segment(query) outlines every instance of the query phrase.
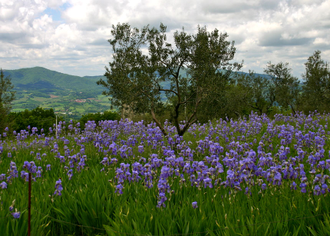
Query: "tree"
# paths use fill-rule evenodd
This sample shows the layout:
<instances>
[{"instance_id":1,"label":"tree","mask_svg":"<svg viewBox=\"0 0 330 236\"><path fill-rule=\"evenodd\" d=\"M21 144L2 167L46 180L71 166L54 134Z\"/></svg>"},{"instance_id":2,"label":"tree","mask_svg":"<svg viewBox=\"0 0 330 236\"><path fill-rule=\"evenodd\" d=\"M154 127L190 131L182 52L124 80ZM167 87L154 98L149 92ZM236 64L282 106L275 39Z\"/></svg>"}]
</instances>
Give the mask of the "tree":
<instances>
[{"instance_id":1,"label":"tree","mask_svg":"<svg viewBox=\"0 0 330 236\"><path fill-rule=\"evenodd\" d=\"M249 116L249 113L250 115L252 109L249 105L251 100L251 92L248 88L243 86L235 81L231 83L225 91L224 109L222 110L226 113L222 114L222 118L240 118L243 116Z\"/></svg>"},{"instance_id":2,"label":"tree","mask_svg":"<svg viewBox=\"0 0 330 236\"><path fill-rule=\"evenodd\" d=\"M14 87L15 86L11 83L11 79L10 76L5 77L3 72L1 68L0 71L0 106L4 109L7 114L10 112L11 108L11 102L15 99L15 95L16 91L12 91Z\"/></svg>"},{"instance_id":3,"label":"tree","mask_svg":"<svg viewBox=\"0 0 330 236\"><path fill-rule=\"evenodd\" d=\"M247 74L243 74L237 78L237 85L242 87L242 92L241 93L245 95L246 99L246 105L256 111L260 114L264 113L268 114L270 112L274 102L275 102L275 95L272 87L271 86L271 79L267 78L256 75L252 70Z\"/></svg>"},{"instance_id":4,"label":"tree","mask_svg":"<svg viewBox=\"0 0 330 236\"><path fill-rule=\"evenodd\" d=\"M179 135L183 135L188 128L197 120L197 115L200 104L214 97L229 77L233 70L239 70L242 65L238 63L230 63L234 56L236 50L233 42L225 41L229 35L220 33L217 29L211 32L207 31L206 27L198 27L198 32L194 35L187 34L184 30L174 32L174 46L167 41L166 28L162 23L158 29L146 26L141 29L131 28L128 23L113 25L112 33L113 39L109 40L113 50L113 61L109 63L109 68L106 67L106 81L101 79L96 83L108 89L102 93L106 95L110 95L112 104L119 107L127 105L136 113L150 112L153 119L166 136L167 132L157 118L157 110L163 107L161 97L164 93L171 105L174 124ZM180 126L180 118L185 111L187 112L187 119L184 125Z\"/></svg>"},{"instance_id":5,"label":"tree","mask_svg":"<svg viewBox=\"0 0 330 236\"><path fill-rule=\"evenodd\" d=\"M291 69L288 67L290 63L285 63L281 62L275 65L268 61L267 68L263 71L271 77L270 93L271 93L278 105L285 109L290 108L293 113L297 112L296 111L296 105L300 92L299 79L291 75Z\"/></svg>"},{"instance_id":6,"label":"tree","mask_svg":"<svg viewBox=\"0 0 330 236\"><path fill-rule=\"evenodd\" d=\"M302 76L304 81L303 87L302 104L301 104L305 112L317 110L320 111L330 111L330 72L328 63L321 59L321 51L316 50L312 56L310 56L305 64L305 72Z\"/></svg>"},{"instance_id":7,"label":"tree","mask_svg":"<svg viewBox=\"0 0 330 236\"><path fill-rule=\"evenodd\" d=\"M15 98L15 91L12 91L14 87L15 86L11 83L11 79L10 76L5 77L5 76L2 69L0 69L0 131L2 132L5 127L7 124L7 116L9 113L11 109L11 103Z\"/></svg>"}]
</instances>

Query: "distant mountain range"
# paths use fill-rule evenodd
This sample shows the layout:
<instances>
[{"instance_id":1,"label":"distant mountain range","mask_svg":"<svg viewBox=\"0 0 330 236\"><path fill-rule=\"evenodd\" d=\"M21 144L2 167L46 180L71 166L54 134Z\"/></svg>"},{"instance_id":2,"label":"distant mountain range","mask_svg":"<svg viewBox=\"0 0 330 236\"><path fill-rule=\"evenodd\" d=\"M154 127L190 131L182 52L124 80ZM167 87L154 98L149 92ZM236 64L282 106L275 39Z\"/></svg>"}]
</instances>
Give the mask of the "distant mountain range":
<instances>
[{"instance_id":1,"label":"distant mountain range","mask_svg":"<svg viewBox=\"0 0 330 236\"><path fill-rule=\"evenodd\" d=\"M61 113L66 116L71 116L75 118L87 113L104 111L110 109L110 104L107 97L101 94L105 87L97 86L96 82L105 76L85 76L83 77L70 75L51 70L41 67L33 67L14 70L4 70L4 76L10 76L16 92L16 98L13 104L13 111L21 111L25 109L32 109L38 106L45 108L53 108L57 113ZM267 75L261 74L255 74L256 76L267 77ZM243 72L236 72L242 74L247 74ZM167 87L166 83L164 86Z\"/></svg>"}]
</instances>

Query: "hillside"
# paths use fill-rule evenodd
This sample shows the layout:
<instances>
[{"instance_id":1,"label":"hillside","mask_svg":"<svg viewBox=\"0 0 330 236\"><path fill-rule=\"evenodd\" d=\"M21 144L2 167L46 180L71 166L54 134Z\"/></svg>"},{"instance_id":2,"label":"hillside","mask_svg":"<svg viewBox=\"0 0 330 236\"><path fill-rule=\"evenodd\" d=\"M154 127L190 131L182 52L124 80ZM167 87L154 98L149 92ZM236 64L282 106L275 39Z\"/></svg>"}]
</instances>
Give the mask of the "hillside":
<instances>
[{"instance_id":1,"label":"hillside","mask_svg":"<svg viewBox=\"0 0 330 236\"><path fill-rule=\"evenodd\" d=\"M77 116L78 117L86 113L103 111L109 109L109 102L106 96L101 95L103 88L95 83L103 76L90 76L80 77L66 74L40 67L34 67L15 70L5 70L4 72L5 76L10 76L16 92L16 99L13 103L13 111L20 111L26 109L32 109L38 106L45 108L52 108L57 112L72 116Z\"/></svg>"},{"instance_id":2,"label":"hillside","mask_svg":"<svg viewBox=\"0 0 330 236\"><path fill-rule=\"evenodd\" d=\"M90 76L82 77L70 75L54 71L49 70L45 68L39 67L35 67L33 68L27 68L15 70L6 70L4 73L11 76L13 84L17 90L23 90L31 88L46 89L58 89L70 91L81 92L86 92L91 91L91 88L102 92L102 88L94 83L103 76Z\"/></svg>"}]
</instances>

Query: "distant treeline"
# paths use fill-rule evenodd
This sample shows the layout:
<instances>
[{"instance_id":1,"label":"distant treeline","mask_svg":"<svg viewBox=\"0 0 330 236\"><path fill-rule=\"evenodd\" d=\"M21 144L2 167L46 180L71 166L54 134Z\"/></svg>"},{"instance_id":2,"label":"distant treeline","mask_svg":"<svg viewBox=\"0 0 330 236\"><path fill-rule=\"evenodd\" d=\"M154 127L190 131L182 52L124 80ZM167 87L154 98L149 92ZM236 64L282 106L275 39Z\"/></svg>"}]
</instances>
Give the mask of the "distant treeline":
<instances>
[{"instance_id":1,"label":"distant treeline","mask_svg":"<svg viewBox=\"0 0 330 236\"><path fill-rule=\"evenodd\" d=\"M201 94L208 99L201 99L199 106L196 108L194 102L186 102L176 108L174 104L177 104L176 96L167 96L167 101L155 103L154 110L154 114L157 115L159 122L169 121L175 124L175 119L182 121L187 121L190 114L196 110L196 117L198 122L204 123L216 119L234 119L248 117L251 112L264 113L271 117L278 113L287 114L299 112L307 113L317 111L321 113L326 112L330 112L330 72L328 63L322 60L320 51L315 51L313 55L309 57L305 65L306 69L302 81L292 75L288 63L283 63L273 64L269 62L265 70L266 76L252 73L231 73L231 77L225 78L220 76L216 90L207 90L209 91ZM11 132L16 131L25 130L33 127L37 127L40 133L42 128L44 133L49 132L49 128L54 126L56 119L56 115L53 109L45 109L40 107L30 110L27 109L20 112L10 112L11 107L10 103L15 99L12 85L9 77L5 77L1 70L1 80L3 85L0 89L2 96L0 96L0 133L2 135L7 126ZM71 121L74 123L80 122L80 128L84 129L84 124L89 120L93 120L97 122L101 120L118 120L122 118L128 118L134 121L143 120L147 123L153 121L153 117L148 109L148 105L142 103L147 101L142 99L140 100L138 109L124 103L118 113L111 111L104 111L104 113L93 113L85 114L81 118ZM130 91L126 96L135 98L134 91ZM58 121L69 121L64 118L59 116Z\"/></svg>"},{"instance_id":2,"label":"distant treeline","mask_svg":"<svg viewBox=\"0 0 330 236\"><path fill-rule=\"evenodd\" d=\"M204 123L216 119L223 118L234 119L248 117L251 112L256 112L259 114L266 114L271 117L278 113L287 114L302 112L306 114L316 111L321 113L326 112L330 112L330 75L329 64L321 59L321 51L315 51L313 55L308 58L305 64L305 72L302 76L302 81L292 75L291 70L288 63L283 63L273 64L269 62L266 67L264 75L256 74L252 72L248 73L232 72L230 78L224 81L217 91L214 91L214 96L210 96L201 102L196 114L199 122ZM175 97L160 105L155 109L161 123L167 118L170 122L174 121L173 107L176 102ZM152 116L148 113L135 113L127 104L121 113L125 116L134 120L138 120L142 119L148 122L152 120ZM194 108L194 103L188 103L180 107L179 111L179 120L187 120L187 116Z\"/></svg>"}]
</instances>

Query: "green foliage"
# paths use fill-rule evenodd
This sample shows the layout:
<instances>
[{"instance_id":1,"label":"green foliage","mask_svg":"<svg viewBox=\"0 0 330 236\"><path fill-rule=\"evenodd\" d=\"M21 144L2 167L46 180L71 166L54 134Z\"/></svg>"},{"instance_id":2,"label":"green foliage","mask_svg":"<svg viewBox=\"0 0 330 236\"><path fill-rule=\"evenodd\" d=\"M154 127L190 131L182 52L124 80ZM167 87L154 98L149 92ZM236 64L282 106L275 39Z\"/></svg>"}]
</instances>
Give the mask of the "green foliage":
<instances>
[{"instance_id":1,"label":"green foliage","mask_svg":"<svg viewBox=\"0 0 330 236\"><path fill-rule=\"evenodd\" d=\"M162 106L161 95L165 93L172 106L169 106L178 134L183 135L190 126L198 119L197 114L202 104L207 105L208 101L219 95L227 83L232 71L240 69L242 65L238 63L230 63L236 51L234 44L227 41L228 35L220 33L217 29L211 32L207 31L206 27L198 27L197 35L189 35L183 30L174 32L174 45L167 42L166 27L162 23L158 29L145 26L140 30L125 23L113 26L112 33L113 39L109 40L113 50L113 60L106 69L105 75L108 80L100 80L96 83L105 87L104 95L111 95L112 104L119 107L128 107L136 113L150 112L153 119L166 136L167 132L156 117L157 109ZM187 119L183 128L179 124L181 115L185 111ZM149 48L147 56L141 50L145 47ZM170 85L168 89L164 87L164 82ZM181 73L184 69L187 73L185 75Z\"/></svg>"},{"instance_id":2,"label":"green foliage","mask_svg":"<svg viewBox=\"0 0 330 236\"><path fill-rule=\"evenodd\" d=\"M19 112L11 112L9 115L9 119L12 121L11 128L13 130L20 132L20 130L27 130L27 127L30 126L30 128L35 127L37 127L39 131L43 128L45 133L49 133L49 127L53 127L53 124L57 123L56 122L56 116L53 109L44 109L40 107L37 107L37 108L30 110L27 109L23 111ZM59 116L58 121L60 121L63 119Z\"/></svg>"},{"instance_id":3,"label":"green foliage","mask_svg":"<svg viewBox=\"0 0 330 236\"><path fill-rule=\"evenodd\" d=\"M249 107L255 111L257 111L260 115L264 113L269 114L273 106L275 99L271 89L271 82L270 78L263 77L259 75L257 75L252 71L250 71L249 74L242 74L237 77L236 81L237 87L240 87L242 91L239 93L244 94L244 98L241 102L245 106Z\"/></svg>"},{"instance_id":4,"label":"green foliage","mask_svg":"<svg viewBox=\"0 0 330 236\"><path fill-rule=\"evenodd\" d=\"M85 115L83 115L79 121L81 125L81 128L84 128L84 124L88 122L86 121L92 121L92 120L96 122L97 124L99 121L110 120L120 120L121 118L119 114L117 112L113 111L104 111L103 113L97 112L99 113L89 113Z\"/></svg>"},{"instance_id":5,"label":"green foliage","mask_svg":"<svg viewBox=\"0 0 330 236\"><path fill-rule=\"evenodd\" d=\"M251 100L250 96L252 91L248 90L249 89L239 84L231 84L230 88L225 92L226 103L223 110L223 115L219 117L214 117L217 118L226 118L224 117L235 118L248 117L254 109L249 106L249 103Z\"/></svg>"},{"instance_id":6,"label":"green foliage","mask_svg":"<svg viewBox=\"0 0 330 236\"><path fill-rule=\"evenodd\" d=\"M8 124L7 116L11 109L11 104L12 102L15 98L15 91L13 91L14 86L13 85L10 76L5 77L4 73L1 68L0 71L0 134Z\"/></svg>"},{"instance_id":7,"label":"green foliage","mask_svg":"<svg viewBox=\"0 0 330 236\"><path fill-rule=\"evenodd\" d=\"M304 83L303 86L303 91L302 98L300 102L300 107L306 114L310 111L318 110L320 112L326 111L326 112L330 111L330 72L328 63L321 59L321 51L315 51L313 55L309 57L305 65L306 70L303 76Z\"/></svg>"},{"instance_id":8,"label":"green foliage","mask_svg":"<svg viewBox=\"0 0 330 236\"><path fill-rule=\"evenodd\" d=\"M298 78L291 75L291 69L287 66L290 64L281 62L275 65L269 62L266 69L263 71L270 76L271 80L271 84L269 88L269 92L273 97L275 102L285 110L290 108L293 113L297 112L296 111L296 104L299 97L300 89L299 82Z\"/></svg>"},{"instance_id":9,"label":"green foliage","mask_svg":"<svg viewBox=\"0 0 330 236\"><path fill-rule=\"evenodd\" d=\"M3 72L1 68L0 70L0 106L4 108L6 113L9 113L11 106L12 101L15 99L15 91L13 91L14 85L12 84L11 77L9 76L5 77L4 73Z\"/></svg>"}]
</instances>

